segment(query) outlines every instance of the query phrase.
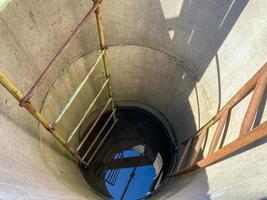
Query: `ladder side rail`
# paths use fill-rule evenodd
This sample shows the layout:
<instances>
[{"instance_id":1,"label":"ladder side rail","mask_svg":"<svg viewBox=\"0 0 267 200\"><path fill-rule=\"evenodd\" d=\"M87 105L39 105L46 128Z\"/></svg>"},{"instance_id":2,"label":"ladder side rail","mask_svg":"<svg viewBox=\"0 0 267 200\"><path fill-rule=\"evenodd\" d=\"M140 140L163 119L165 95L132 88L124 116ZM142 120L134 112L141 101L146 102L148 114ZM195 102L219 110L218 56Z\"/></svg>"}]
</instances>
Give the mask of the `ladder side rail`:
<instances>
[{"instance_id":1,"label":"ladder side rail","mask_svg":"<svg viewBox=\"0 0 267 200\"><path fill-rule=\"evenodd\" d=\"M246 84L242 86L240 90L235 94L221 110L194 135L188 138L184 143L186 143L193 138L198 137L203 134L203 129L208 128L215 124L218 120L219 123L213 136L212 140L207 157L199 161L195 164L192 161L190 166L183 169L174 173L170 174L170 176L175 176L183 174L190 172L199 168L199 162L200 163L209 159L213 156L218 154L222 149L228 153L227 155L222 155L222 157L218 159L214 159L213 163L222 158L233 152L228 149L228 145L238 143L238 141L243 134L240 134L241 136L233 142L223 147L216 151L215 150L220 137L224 128L226 124L229 113L233 107L245 98L250 92L254 90L253 95L244 118L242 125L244 127L248 130L247 133L252 133L266 128L261 128L263 124L265 126L266 122L262 123L251 131L250 130L256 114L258 110L261 99L264 93L266 88L267 76L267 63L265 63L254 75ZM242 144L239 144L240 148L238 149L243 148ZM202 168L208 166L203 164ZM255 141L252 138L251 141ZM232 149L236 149L233 146ZM257 138L257 136L254 137Z\"/></svg>"},{"instance_id":2,"label":"ladder side rail","mask_svg":"<svg viewBox=\"0 0 267 200\"><path fill-rule=\"evenodd\" d=\"M266 89L267 77L267 68L265 68L265 69L259 78L256 85L251 99L245 115L242 123L240 131L240 135L246 134L249 130L250 131L254 121L256 115L259 108L259 106L263 96Z\"/></svg>"},{"instance_id":3,"label":"ladder side rail","mask_svg":"<svg viewBox=\"0 0 267 200\"><path fill-rule=\"evenodd\" d=\"M173 177L174 176L179 176L193 171L200 168L204 168L211 165L239 150L267 136L267 121L266 121L254 128L246 134L240 136L237 139L218 150L213 153L209 155L205 158L199 161L194 165L184 169L177 173L170 174L169 176Z\"/></svg>"},{"instance_id":4,"label":"ladder side rail","mask_svg":"<svg viewBox=\"0 0 267 200\"><path fill-rule=\"evenodd\" d=\"M40 122L45 129L65 148L70 152L72 156L80 161L80 162L85 163L85 162L81 160L81 158L78 154L78 153L74 151L71 147L69 147L65 140L60 136L56 130L52 128L52 126L46 118L39 112L37 110L30 102L26 102L24 108L29 111L32 116L39 122ZM9 93L13 95L13 96L17 101L21 101L23 99L23 95L21 91L12 83L4 73L0 70L0 83Z\"/></svg>"},{"instance_id":5,"label":"ladder side rail","mask_svg":"<svg viewBox=\"0 0 267 200\"><path fill-rule=\"evenodd\" d=\"M58 61L66 50L67 50L70 45L70 44L78 34L83 27L84 27L88 20L92 15L93 12L98 8L100 4L100 0L96 0L91 8L85 16L72 32L71 34L68 38L63 45L52 59L46 67L45 69L33 85L26 95L20 101L20 106L24 106L26 102L29 102L34 93L41 85L48 74Z\"/></svg>"},{"instance_id":6,"label":"ladder side rail","mask_svg":"<svg viewBox=\"0 0 267 200\"><path fill-rule=\"evenodd\" d=\"M95 13L97 25L97 27L99 38L100 46L101 50L107 49L106 50L102 58L103 60L104 72L106 79L108 79L109 80L107 89L108 97L111 98L112 98L111 107L113 112L115 109L115 104L113 98L112 88L111 85L112 85L111 80L111 76L109 67L108 56L108 48L106 44L105 43L104 31L103 26L103 18L101 12L101 5L96 8ZM114 115L113 117L114 121L116 119L116 115Z\"/></svg>"},{"instance_id":7,"label":"ladder side rail","mask_svg":"<svg viewBox=\"0 0 267 200\"><path fill-rule=\"evenodd\" d=\"M229 115L229 111L227 109L219 121L218 125L217 126L214 134L210 145L209 148L208 154L214 152L216 148L222 133L227 121L227 119Z\"/></svg>"},{"instance_id":8,"label":"ladder side rail","mask_svg":"<svg viewBox=\"0 0 267 200\"><path fill-rule=\"evenodd\" d=\"M195 149L194 149L190 163L190 166L194 164L195 164L195 163L198 158L201 148L202 145L204 140L207 135L209 131L209 129L204 129L202 134L198 136L198 139L196 144L195 145Z\"/></svg>"},{"instance_id":9,"label":"ladder side rail","mask_svg":"<svg viewBox=\"0 0 267 200\"><path fill-rule=\"evenodd\" d=\"M185 159L188 153L193 142L193 139L195 138L190 138L186 145L184 150L182 154L180 159L179 160L176 170L177 174L179 172L183 165L185 161Z\"/></svg>"},{"instance_id":10,"label":"ladder side rail","mask_svg":"<svg viewBox=\"0 0 267 200\"><path fill-rule=\"evenodd\" d=\"M256 84L258 79L265 70L266 72L267 67L267 63L265 63L254 75L254 76L245 83L241 88L226 104L215 116L197 131L196 134L195 134L191 136L182 143L186 143L191 137L196 137L201 134L203 129L208 128L215 124L222 116L226 110L230 110L248 95L254 88Z\"/></svg>"}]
</instances>

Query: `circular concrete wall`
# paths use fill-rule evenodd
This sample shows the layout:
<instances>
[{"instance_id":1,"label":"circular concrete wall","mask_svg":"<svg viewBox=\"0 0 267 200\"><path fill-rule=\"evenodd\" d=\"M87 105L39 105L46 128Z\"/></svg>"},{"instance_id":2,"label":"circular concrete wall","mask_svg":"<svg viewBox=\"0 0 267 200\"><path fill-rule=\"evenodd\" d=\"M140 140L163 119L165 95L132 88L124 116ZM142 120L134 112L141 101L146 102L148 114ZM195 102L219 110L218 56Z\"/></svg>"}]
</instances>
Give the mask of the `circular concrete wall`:
<instances>
[{"instance_id":1,"label":"circular concrete wall","mask_svg":"<svg viewBox=\"0 0 267 200\"><path fill-rule=\"evenodd\" d=\"M133 101L148 105L159 111L170 122L179 142L191 135L212 116L257 70L266 61L267 47L266 11L267 5L266 1L233 1L207 0L203 1L187 0L173 0L119 1L103 0L105 36L110 48L110 61L115 101ZM67 153L37 123L29 114L17 106L17 102L1 87L0 101L1 145L0 173L1 177L0 198L8 199L100 199L83 181L78 168ZM21 90L26 93L47 64L91 6L91 1L53 0L49 1L13 0L0 14L0 67ZM263 198L267 196L266 189L266 144L264 144L210 167L196 175L173 179L155 199L217 199L240 199ZM52 121L64 104L66 100L91 65L97 54L98 42L95 22L93 18L75 40L49 77L31 101ZM102 73L99 68L77 101L79 106L73 107L60 126L61 132L64 137L81 116L87 100L93 97L100 85ZM233 122L230 126L231 133L225 141L226 144L238 135L240 119L246 106L246 101L232 114ZM103 98L96 107L103 105ZM261 119L266 119L266 111ZM224 180L220 178L224 173Z\"/></svg>"}]
</instances>

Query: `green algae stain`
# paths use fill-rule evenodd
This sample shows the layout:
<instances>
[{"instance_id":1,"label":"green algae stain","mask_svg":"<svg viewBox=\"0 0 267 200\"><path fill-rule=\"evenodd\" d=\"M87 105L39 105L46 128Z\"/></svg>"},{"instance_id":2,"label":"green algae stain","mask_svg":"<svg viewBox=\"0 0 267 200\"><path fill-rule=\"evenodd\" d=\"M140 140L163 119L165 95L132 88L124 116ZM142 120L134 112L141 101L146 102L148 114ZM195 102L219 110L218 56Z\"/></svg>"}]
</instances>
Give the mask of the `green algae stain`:
<instances>
[{"instance_id":1,"label":"green algae stain","mask_svg":"<svg viewBox=\"0 0 267 200\"><path fill-rule=\"evenodd\" d=\"M0 12L4 10L6 7L12 0L0 0Z\"/></svg>"}]
</instances>

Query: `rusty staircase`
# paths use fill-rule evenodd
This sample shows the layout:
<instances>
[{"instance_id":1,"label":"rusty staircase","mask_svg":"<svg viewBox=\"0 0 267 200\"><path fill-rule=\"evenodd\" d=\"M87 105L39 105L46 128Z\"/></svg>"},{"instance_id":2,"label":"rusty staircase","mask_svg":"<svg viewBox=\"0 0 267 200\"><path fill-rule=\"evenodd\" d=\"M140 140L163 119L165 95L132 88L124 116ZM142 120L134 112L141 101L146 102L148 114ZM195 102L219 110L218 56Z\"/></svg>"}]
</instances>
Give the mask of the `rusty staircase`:
<instances>
[{"instance_id":1,"label":"rusty staircase","mask_svg":"<svg viewBox=\"0 0 267 200\"><path fill-rule=\"evenodd\" d=\"M229 155L267 136L267 121L264 122L254 127L253 126L254 121L259 108L260 103L266 90L267 76L267 63L265 63L258 71L230 100L215 116L202 127L192 136L183 142L185 146L177 166L176 172L168 175L172 177L179 176L194 171L200 168L204 168L219 161ZM245 97L252 92L253 93L246 112L241 125L239 137L230 143L222 147L218 147L218 143L226 126L230 119L230 114L231 110L245 98ZM201 159L199 158L203 143L208 134L213 134L213 136L209 148L207 156ZM214 133L210 133L209 129L217 123L218 122L216 129ZM227 134L227 130L225 130L223 134Z\"/></svg>"}]
</instances>

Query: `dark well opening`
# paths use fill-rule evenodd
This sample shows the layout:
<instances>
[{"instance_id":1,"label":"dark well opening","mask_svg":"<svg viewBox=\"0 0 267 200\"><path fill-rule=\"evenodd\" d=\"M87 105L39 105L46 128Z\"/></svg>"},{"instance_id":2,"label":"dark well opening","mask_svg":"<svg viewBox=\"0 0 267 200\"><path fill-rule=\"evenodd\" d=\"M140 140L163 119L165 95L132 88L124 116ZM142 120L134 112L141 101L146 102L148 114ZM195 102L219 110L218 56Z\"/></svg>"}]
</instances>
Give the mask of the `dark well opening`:
<instances>
[{"instance_id":1,"label":"dark well opening","mask_svg":"<svg viewBox=\"0 0 267 200\"><path fill-rule=\"evenodd\" d=\"M85 160L90 161L88 166L81 166L81 173L86 181L97 193L105 198L116 199L138 199L148 197L161 189L168 179L167 175L174 167L174 161L177 153L171 139L171 135L170 131L166 129L162 122L152 114L142 109L134 107L119 107L116 114L118 121L114 127L106 137L108 130L112 124L113 120L108 123L104 131L100 135L101 129L106 122L111 112L109 111L103 114L101 118L90 134L80 151L81 157L90 148L90 153L86 156ZM81 141L94 122L92 121L81 135ZM130 195L131 193L136 195Z\"/></svg>"}]
</instances>

